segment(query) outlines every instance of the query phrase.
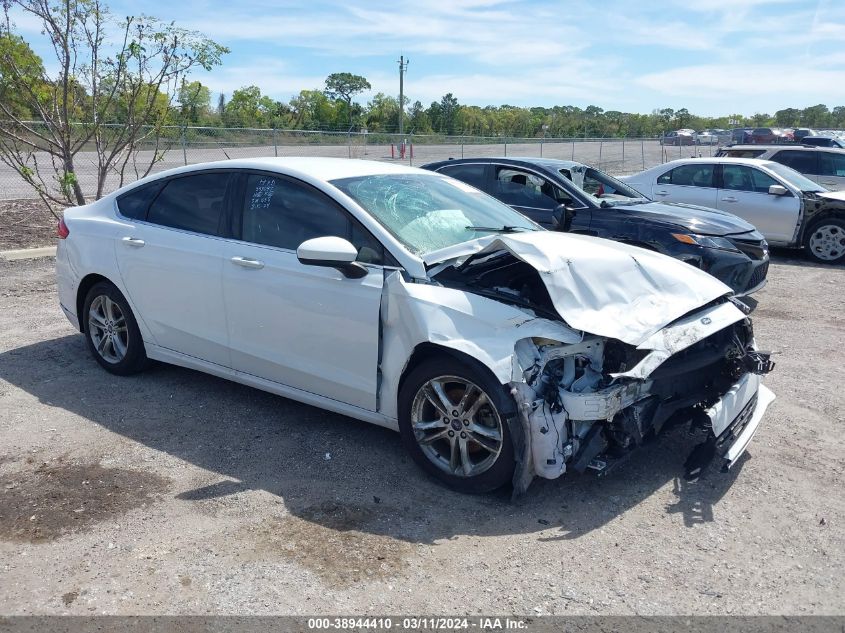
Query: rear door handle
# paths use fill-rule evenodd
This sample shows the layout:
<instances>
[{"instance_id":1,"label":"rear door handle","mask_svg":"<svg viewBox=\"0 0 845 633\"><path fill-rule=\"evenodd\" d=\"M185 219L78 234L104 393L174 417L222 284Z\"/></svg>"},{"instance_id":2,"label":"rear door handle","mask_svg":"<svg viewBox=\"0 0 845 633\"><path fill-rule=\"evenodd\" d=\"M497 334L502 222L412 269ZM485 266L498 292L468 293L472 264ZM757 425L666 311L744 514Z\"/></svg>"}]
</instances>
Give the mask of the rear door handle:
<instances>
[{"instance_id":1,"label":"rear door handle","mask_svg":"<svg viewBox=\"0 0 845 633\"><path fill-rule=\"evenodd\" d=\"M231 258L231 262L237 265L245 268L256 269L260 269L264 267L264 262L255 259L247 258L237 256Z\"/></svg>"},{"instance_id":2,"label":"rear door handle","mask_svg":"<svg viewBox=\"0 0 845 633\"><path fill-rule=\"evenodd\" d=\"M122 240L125 244L136 247L143 247L145 244L145 240L140 239L127 236L122 238Z\"/></svg>"},{"instance_id":3,"label":"rear door handle","mask_svg":"<svg viewBox=\"0 0 845 633\"><path fill-rule=\"evenodd\" d=\"M656 191L655 190L654 195L659 196L668 196L669 194L670 193L664 190L660 190L662 191Z\"/></svg>"},{"instance_id":4,"label":"rear door handle","mask_svg":"<svg viewBox=\"0 0 845 633\"><path fill-rule=\"evenodd\" d=\"M737 202L737 198L730 196L728 197L726 197L722 198L722 201L727 202Z\"/></svg>"}]
</instances>

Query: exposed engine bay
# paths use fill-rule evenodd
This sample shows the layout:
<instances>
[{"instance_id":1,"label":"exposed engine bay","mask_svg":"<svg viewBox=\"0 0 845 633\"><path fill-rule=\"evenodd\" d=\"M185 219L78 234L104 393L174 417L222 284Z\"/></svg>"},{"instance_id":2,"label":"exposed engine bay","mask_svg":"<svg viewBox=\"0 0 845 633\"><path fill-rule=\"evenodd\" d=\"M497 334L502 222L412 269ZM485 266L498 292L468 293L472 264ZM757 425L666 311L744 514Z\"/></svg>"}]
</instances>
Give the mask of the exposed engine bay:
<instances>
[{"instance_id":1,"label":"exposed engine bay","mask_svg":"<svg viewBox=\"0 0 845 633\"><path fill-rule=\"evenodd\" d=\"M556 320L580 333L580 341L567 343L540 337L522 338L515 343L514 355L522 376L508 384L519 409L518 422L524 442L522 460L514 477L515 493L524 492L534 475L554 479L571 469L581 473L590 468L603 473L670 424L685 423L702 435L711 454L721 456L728 469L742 453L773 395L758 380L774 367L767 354L756 350L751 320L742 311L744 306L723 295L699 306L652 332L645 328L627 341L591 333L569 323L550 293L544 273L509 249L488 249L436 272L433 279L444 286L477 294L517 307L539 318Z\"/></svg>"}]
</instances>

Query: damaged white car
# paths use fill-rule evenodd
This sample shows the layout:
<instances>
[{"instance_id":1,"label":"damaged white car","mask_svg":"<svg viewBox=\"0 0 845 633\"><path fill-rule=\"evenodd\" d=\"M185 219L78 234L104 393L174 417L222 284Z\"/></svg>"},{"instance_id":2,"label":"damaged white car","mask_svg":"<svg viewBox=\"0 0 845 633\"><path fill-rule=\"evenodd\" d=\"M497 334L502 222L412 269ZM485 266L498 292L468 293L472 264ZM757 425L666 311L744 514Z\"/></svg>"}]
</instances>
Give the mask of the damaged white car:
<instances>
[{"instance_id":1,"label":"damaged white car","mask_svg":"<svg viewBox=\"0 0 845 633\"><path fill-rule=\"evenodd\" d=\"M193 165L149 177L88 205L67 210L59 226L58 270L60 303L67 317L82 332L95 359L113 374L133 374L153 359L203 371L399 431L418 465L445 483L464 492L490 491L511 482L520 494L535 476L557 478L568 470L606 469L672 421L687 419L707 437L706 444L730 466L743 453L774 396L760 382L773 365L767 355L756 350L751 323L726 286L709 275L669 257L597 238L545 231L509 207L459 181L427 171L375 162L335 159L252 159Z\"/></svg>"}]
</instances>

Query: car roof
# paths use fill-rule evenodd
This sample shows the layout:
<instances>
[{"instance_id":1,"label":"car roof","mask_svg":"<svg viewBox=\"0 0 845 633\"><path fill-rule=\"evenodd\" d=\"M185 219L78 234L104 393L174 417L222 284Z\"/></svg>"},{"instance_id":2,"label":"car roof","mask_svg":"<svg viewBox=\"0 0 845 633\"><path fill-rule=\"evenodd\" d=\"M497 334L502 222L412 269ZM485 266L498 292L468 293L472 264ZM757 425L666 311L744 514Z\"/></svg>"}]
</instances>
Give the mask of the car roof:
<instances>
[{"instance_id":1,"label":"car roof","mask_svg":"<svg viewBox=\"0 0 845 633\"><path fill-rule=\"evenodd\" d=\"M724 150L761 150L765 151L774 150L820 151L834 153L845 153L845 149L801 144L759 144L755 145L749 144L737 144L735 145L730 145L720 148Z\"/></svg>"},{"instance_id":2,"label":"car roof","mask_svg":"<svg viewBox=\"0 0 845 633\"><path fill-rule=\"evenodd\" d=\"M249 169L273 171L326 182L331 180L372 175L411 173L422 174L430 173L414 167L378 161L340 158L300 157L258 157L260 158L234 159L199 163L159 172L144 179L145 182L176 175L211 169Z\"/></svg>"},{"instance_id":3,"label":"car roof","mask_svg":"<svg viewBox=\"0 0 845 633\"><path fill-rule=\"evenodd\" d=\"M492 157L486 156L484 157L473 157L432 162L422 166L423 168L442 167L454 164L486 163L500 163L515 166L523 165L527 166L542 167L552 171L557 171L564 168L569 169L573 167L589 167L586 164L575 161L538 157Z\"/></svg>"},{"instance_id":4,"label":"car roof","mask_svg":"<svg viewBox=\"0 0 845 633\"><path fill-rule=\"evenodd\" d=\"M774 165L781 165L773 161L754 158L728 157L694 157L688 158L677 159L654 167L645 171L650 171L655 170L673 165L692 164L703 162L707 162L723 164L740 164L766 167Z\"/></svg>"}]
</instances>

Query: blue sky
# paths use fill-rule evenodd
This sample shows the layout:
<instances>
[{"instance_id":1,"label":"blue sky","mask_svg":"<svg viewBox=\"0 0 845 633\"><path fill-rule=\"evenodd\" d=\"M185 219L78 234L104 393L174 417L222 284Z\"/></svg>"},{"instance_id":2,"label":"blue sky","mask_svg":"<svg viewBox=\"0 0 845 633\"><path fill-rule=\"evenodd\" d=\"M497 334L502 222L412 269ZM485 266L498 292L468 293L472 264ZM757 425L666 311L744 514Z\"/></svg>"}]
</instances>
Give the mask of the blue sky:
<instances>
[{"instance_id":1,"label":"blue sky","mask_svg":"<svg viewBox=\"0 0 845 633\"><path fill-rule=\"evenodd\" d=\"M831 107L845 103L845 0L575 0L552 2L541 0L397 0L370 3L361 0L201 1L170 2L149 0L135 3L110 2L115 15L143 12L199 31L232 48L221 68L193 75L218 94L254 83L273 98L286 101L302 88L322 88L326 75L343 70L366 76L374 87L372 93L398 94L398 56L410 58L405 95L426 105L450 91L463 103L481 105L597 105L607 110L648 112L657 107L685 108L702 115L765 112L824 103ZM18 22L27 39L36 37L28 20Z\"/></svg>"}]
</instances>

